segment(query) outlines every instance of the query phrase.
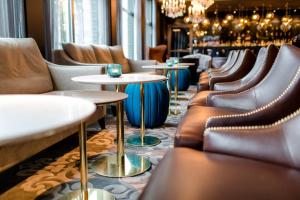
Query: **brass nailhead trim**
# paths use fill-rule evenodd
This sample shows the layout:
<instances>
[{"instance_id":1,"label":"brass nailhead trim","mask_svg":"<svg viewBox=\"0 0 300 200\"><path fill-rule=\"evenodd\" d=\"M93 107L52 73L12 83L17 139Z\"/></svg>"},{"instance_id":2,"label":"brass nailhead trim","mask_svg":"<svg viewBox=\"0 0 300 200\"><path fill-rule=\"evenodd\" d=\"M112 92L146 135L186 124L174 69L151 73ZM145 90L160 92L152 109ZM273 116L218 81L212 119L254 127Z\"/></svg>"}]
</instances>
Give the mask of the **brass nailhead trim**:
<instances>
[{"instance_id":1,"label":"brass nailhead trim","mask_svg":"<svg viewBox=\"0 0 300 200\"><path fill-rule=\"evenodd\" d=\"M207 128L207 127L209 120L215 119L232 118L242 117L249 116L262 111L266 109L277 102L287 94L287 93L295 83L298 78L298 76L300 73L300 66L299 66L297 71L294 77L288 86L279 97L278 97L266 105L252 111L245 113L241 114L223 115L219 116L215 116L209 117L206 123L205 127ZM300 111L300 109L296 111ZM290 116L290 115L286 117L286 118ZM295 113L291 114L292 115ZM285 119L284 117L283 119Z\"/></svg>"}]
</instances>

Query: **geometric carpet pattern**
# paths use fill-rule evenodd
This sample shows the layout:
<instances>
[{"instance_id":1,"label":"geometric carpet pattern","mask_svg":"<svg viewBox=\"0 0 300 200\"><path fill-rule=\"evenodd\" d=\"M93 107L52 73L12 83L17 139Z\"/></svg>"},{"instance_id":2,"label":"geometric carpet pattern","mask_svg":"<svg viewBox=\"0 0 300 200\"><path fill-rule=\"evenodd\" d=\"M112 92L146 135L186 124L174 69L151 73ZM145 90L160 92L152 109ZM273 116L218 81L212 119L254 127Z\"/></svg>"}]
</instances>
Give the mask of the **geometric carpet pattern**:
<instances>
[{"instance_id":1,"label":"geometric carpet pattern","mask_svg":"<svg viewBox=\"0 0 300 200\"><path fill-rule=\"evenodd\" d=\"M1 182L0 189L0 200L15 200L20 199L24 200L35 199L57 199L67 192L80 189L80 184L79 179L80 177L78 165L79 165L79 158L78 137L74 136L52 147L21 163L10 170L0 175ZM143 174L134 177L118 178L110 178L101 176L97 174L89 167L89 188L94 188L103 189L111 193L119 200L136 200L147 183L151 174L168 149L173 148L174 138L178 123L186 111L188 101L177 101L180 103L175 107L182 112L180 115L168 117L164 126L159 128L151 129L146 129L146 134L158 137L162 141L159 145L152 147L133 147L125 144L125 151L129 153L132 152L148 157L152 164L152 168ZM88 150L89 164L103 155L116 152L116 145L114 141L116 134L115 118L110 117L107 121L106 129L99 132L93 131L93 127L89 128L87 146ZM139 130L130 126L125 118L125 139ZM195 93L195 87L191 86L188 91L183 93L184 98L190 99Z\"/></svg>"}]
</instances>

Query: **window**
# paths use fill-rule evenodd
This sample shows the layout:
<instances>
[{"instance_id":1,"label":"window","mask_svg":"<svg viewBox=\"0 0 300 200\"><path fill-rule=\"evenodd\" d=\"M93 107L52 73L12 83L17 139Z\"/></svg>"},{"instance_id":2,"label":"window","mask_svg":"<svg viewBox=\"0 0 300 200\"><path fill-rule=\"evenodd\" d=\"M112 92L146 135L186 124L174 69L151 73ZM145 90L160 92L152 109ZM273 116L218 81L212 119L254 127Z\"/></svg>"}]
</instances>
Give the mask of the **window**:
<instances>
[{"instance_id":1,"label":"window","mask_svg":"<svg viewBox=\"0 0 300 200\"><path fill-rule=\"evenodd\" d=\"M52 47L53 49L61 48L61 43L68 42L75 42L81 44L110 44L110 28L109 5L109 0L73 0L55 0L51 1L52 27L53 36ZM73 30L72 23L74 19L74 28ZM74 18L72 19L72 12L74 12ZM72 3L74 3L74 11L73 8Z\"/></svg>"},{"instance_id":2,"label":"window","mask_svg":"<svg viewBox=\"0 0 300 200\"><path fill-rule=\"evenodd\" d=\"M24 1L22 0L0 0L0 37L14 37L16 38L25 37L25 30L24 9Z\"/></svg>"},{"instance_id":3,"label":"window","mask_svg":"<svg viewBox=\"0 0 300 200\"><path fill-rule=\"evenodd\" d=\"M145 11L146 9L146 44L148 47L152 47L156 45L156 37L155 32L156 34L155 25L156 18L155 13L155 2L156 4L155 0L146 0Z\"/></svg>"},{"instance_id":4,"label":"window","mask_svg":"<svg viewBox=\"0 0 300 200\"><path fill-rule=\"evenodd\" d=\"M129 58L134 58L134 21L135 13L134 15L135 0L122 0L121 7L122 5L121 14L121 34L122 44L125 56Z\"/></svg>"},{"instance_id":5,"label":"window","mask_svg":"<svg viewBox=\"0 0 300 200\"><path fill-rule=\"evenodd\" d=\"M75 39L77 43L89 44L93 43L102 44L109 44L110 40L110 28L108 7L108 0L75 0Z\"/></svg>"},{"instance_id":6,"label":"window","mask_svg":"<svg viewBox=\"0 0 300 200\"><path fill-rule=\"evenodd\" d=\"M71 1L69 0L55 0L51 1L51 14L52 20L51 18L52 24L52 29L51 27L52 32L53 40L52 48L56 49L61 48L61 43L68 42L72 41L72 34L71 5Z\"/></svg>"}]
</instances>

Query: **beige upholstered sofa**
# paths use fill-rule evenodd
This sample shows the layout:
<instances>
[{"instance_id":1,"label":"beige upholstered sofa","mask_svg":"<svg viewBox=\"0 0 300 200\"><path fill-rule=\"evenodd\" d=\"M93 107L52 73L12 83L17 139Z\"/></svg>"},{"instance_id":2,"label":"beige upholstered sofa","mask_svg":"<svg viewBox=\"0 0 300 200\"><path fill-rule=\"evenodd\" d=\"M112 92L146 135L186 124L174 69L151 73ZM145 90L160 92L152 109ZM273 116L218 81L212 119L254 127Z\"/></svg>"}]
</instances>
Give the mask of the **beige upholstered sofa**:
<instances>
[{"instance_id":1,"label":"beige upholstered sofa","mask_svg":"<svg viewBox=\"0 0 300 200\"><path fill-rule=\"evenodd\" d=\"M58 64L67 65L73 65L94 64L102 64L104 65L112 63L121 64L123 73L152 73L154 70L144 69L140 66L149 65L155 65L159 63L154 60L137 60L127 59L124 55L123 50L121 46L92 45L80 45L72 43L66 43L62 45L63 49L59 50L54 50L53 54L54 56L54 63Z\"/></svg>"},{"instance_id":2,"label":"beige upholstered sofa","mask_svg":"<svg viewBox=\"0 0 300 200\"><path fill-rule=\"evenodd\" d=\"M41 94L56 90L67 90L90 89L100 89L99 87L80 84L77 84L71 81L72 76L99 74L104 72L103 66L60 66L46 62L43 58L34 40L29 38L17 39L6 39L2 38L0 41L0 94ZM4 146L0 147L0 172L35 154L48 147L77 132L78 127L73 127L64 130L52 136L43 139L30 141L30 142ZM104 117L105 111L103 107L98 107L97 111L88 119L88 123L94 122ZM27 114L30 118L30 113Z\"/></svg>"}]
</instances>

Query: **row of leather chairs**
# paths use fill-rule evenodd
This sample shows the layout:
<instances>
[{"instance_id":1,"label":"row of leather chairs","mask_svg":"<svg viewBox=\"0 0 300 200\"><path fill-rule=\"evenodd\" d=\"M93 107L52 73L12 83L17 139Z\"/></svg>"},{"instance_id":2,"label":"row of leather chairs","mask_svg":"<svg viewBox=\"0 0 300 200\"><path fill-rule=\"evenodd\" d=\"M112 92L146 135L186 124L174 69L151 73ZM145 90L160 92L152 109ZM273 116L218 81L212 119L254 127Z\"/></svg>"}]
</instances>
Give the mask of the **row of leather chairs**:
<instances>
[{"instance_id":1,"label":"row of leather chairs","mask_svg":"<svg viewBox=\"0 0 300 200\"><path fill-rule=\"evenodd\" d=\"M198 199L300 199L300 96L300 49L291 45L282 45L279 50L275 46L271 45L266 48L262 48L255 59L249 50L231 52L226 63L219 69L210 70L201 75L199 85L201 90L191 101L187 112L178 127L175 139L175 149L168 152L155 171L151 178L140 199L158 199L170 200L185 199L189 200ZM212 90L204 90L204 84Z\"/></svg>"}]
</instances>

